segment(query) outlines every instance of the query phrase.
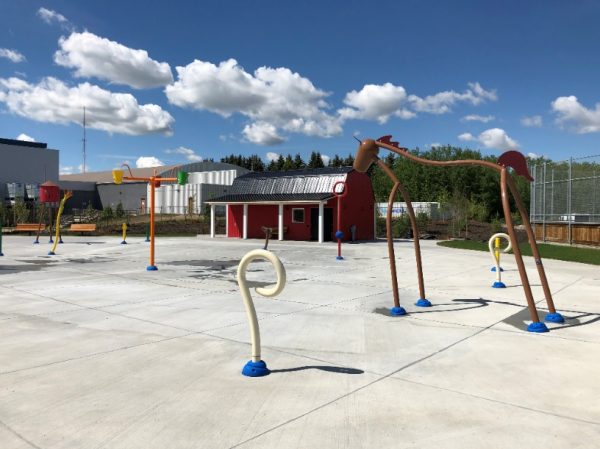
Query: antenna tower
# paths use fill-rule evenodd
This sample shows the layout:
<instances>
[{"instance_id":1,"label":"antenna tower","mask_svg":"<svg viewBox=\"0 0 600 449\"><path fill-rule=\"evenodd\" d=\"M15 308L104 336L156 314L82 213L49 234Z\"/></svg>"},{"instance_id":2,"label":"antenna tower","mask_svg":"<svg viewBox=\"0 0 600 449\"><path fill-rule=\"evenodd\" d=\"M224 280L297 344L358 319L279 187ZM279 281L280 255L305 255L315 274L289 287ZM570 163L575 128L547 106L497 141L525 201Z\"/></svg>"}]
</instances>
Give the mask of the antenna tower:
<instances>
[{"instance_id":1,"label":"antenna tower","mask_svg":"<svg viewBox=\"0 0 600 449\"><path fill-rule=\"evenodd\" d=\"M86 109L84 105L83 110L83 140L82 138L83 146L83 160L82 173L86 174Z\"/></svg>"}]
</instances>

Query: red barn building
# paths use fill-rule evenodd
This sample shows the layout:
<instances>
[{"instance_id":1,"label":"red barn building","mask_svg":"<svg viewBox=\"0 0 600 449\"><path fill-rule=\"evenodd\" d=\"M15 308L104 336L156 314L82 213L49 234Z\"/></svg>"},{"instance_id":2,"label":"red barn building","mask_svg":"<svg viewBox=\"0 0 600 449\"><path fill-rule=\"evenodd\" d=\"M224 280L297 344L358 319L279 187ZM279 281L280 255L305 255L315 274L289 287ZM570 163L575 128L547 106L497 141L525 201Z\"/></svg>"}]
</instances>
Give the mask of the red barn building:
<instances>
[{"instance_id":1,"label":"red barn building","mask_svg":"<svg viewBox=\"0 0 600 449\"><path fill-rule=\"evenodd\" d=\"M374 195L370 179L367 175L356 171L351 167L327 167L329 168L266 172L251 172L236 178L228 194L206 202L211 204L211 235L214 236L214 209L216 205L226 205L226 237L239 238L264 238L263 226L275 228L279 240L312 240L321 242L335 239L335 233L338 229L337 218L337 209L338 199L332 192L334 184L339 181L345 181L348 192L342 201L341 226L345 240L351 240L354 234L354 240L371 240L375 238L374 208Z\"/></svg>"}]
</instances>

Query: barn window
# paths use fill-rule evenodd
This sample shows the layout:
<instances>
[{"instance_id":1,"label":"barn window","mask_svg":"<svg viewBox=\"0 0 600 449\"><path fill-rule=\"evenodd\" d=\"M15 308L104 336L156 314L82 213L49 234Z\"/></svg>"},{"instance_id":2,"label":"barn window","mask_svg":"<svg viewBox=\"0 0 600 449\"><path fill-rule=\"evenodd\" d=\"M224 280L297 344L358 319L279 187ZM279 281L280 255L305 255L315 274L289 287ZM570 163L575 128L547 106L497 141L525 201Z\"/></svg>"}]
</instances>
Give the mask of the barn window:
<instances>
[{"instance_id":1,"label":"barn window","mask_svg":"<svg viewBox=\"0 0 600 449\"><path fill-rule=\"evenodd\" d=\"M295 223L304 223L305 219L304 216L304 212L305 212L304 208L293 208L292 211L292 222Z\"/></svg>"}]
</instances>

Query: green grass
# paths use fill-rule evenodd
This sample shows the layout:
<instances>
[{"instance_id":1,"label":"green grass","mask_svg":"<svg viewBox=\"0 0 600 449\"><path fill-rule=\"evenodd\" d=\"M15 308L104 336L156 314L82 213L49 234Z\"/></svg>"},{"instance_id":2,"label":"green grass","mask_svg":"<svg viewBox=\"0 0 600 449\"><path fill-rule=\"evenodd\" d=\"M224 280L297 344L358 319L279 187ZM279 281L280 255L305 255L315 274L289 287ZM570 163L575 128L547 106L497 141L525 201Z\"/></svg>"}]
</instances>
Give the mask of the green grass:
<instances>
[{"instance_id":1,"label":"green grass","mask_svg":"<svg viewBox=\"0 0 600 449\"><path fill-rule=\"evenodd\" d=\"M600 249L575 247L548 244L538 243L539 251L542 259L552 259L590 264L596 265L600 265ZM482 242L466 240L453 240L438 242L438 245L453 248L482 251L489 251L487 242ZM530 256L532 255L529 243L524 243L519 246L523 255Z\"/></svg>"}]
</instances>

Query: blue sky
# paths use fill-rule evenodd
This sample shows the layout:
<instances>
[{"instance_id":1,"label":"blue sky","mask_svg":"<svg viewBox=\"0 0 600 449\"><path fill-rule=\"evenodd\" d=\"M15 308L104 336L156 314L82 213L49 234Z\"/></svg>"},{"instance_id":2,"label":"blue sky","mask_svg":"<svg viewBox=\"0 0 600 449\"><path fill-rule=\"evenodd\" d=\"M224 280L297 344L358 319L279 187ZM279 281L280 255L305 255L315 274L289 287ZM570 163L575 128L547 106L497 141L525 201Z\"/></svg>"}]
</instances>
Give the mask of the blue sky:
<instances>
[{"instance_id":1,"label":"blue sky","mask_svg":"<svg viewBox=\"0 0 600 449\"><path fill-rule=\"evenodd\" d=\"M87 171L110 169L126 161L141 167L158 161L169 164L224 156L232 153L261 155L266 161L277 154L300 153L306 160L312 150L327 156L352 154L357 147L353 135L363 138L391 134L408 148L447 144L478 149L484 154L499 154L510 148L556 160L600 153L600 2L594 1L388 1L201 1L66 1L0 0L0 137L34 139L59 150L62 172L79 172L82 161L82 109L87 107Z\"/></svg>"}]
</instances>

